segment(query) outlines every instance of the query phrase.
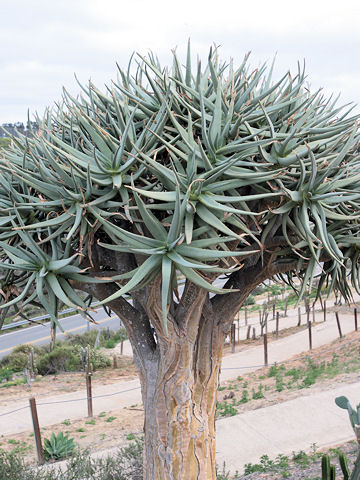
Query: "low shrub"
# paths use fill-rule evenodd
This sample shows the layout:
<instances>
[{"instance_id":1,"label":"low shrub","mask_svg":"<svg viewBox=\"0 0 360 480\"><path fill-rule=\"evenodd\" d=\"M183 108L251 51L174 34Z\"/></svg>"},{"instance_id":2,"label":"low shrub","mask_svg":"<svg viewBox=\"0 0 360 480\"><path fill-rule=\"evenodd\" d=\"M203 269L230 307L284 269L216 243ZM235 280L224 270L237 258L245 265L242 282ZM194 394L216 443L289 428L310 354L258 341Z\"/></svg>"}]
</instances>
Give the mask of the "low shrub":
<instances>
[{"instance_id":1,"label":"low shrub","mask_svg":"<svg viewBox=\"0 0 360 480\"><path fill-rule=\"evenodd\" d=\"M60 372L80 370L81 368L81 363L80 356L72 346L63 344L61 345L56 345L52 352L46 352L39 356L36 362L36 366L39 374L43 375L54 374Z\"/></svg>"},{"instance_id":2,"label":"low shrub","mask_svg":"<svg viewBox=\"0 0 360 480\"><path fill-rule=\"evenodd\" d=\"M142 455L143 443L141 438L137 438L127 446L120 449L111 456L98 459L91 458L88 451L74 451L72 455L67 461L65 466L60 468L56 468L49 466L39 469L27 465L21 457L17 455L0 451L0 480L76 480L80 479L113 480L142 480L143 476L142 459Z\"/></svg>"},{"instance_id":3,"label":"low shrub","mask_svg":"<svg viewBox=\"0 0 360 480\"><path fill-rule=\"evenodd\" d=\"M93 371L104 368L108 367L112 364L111 363L110 359L103 354L97 350L91 349L90 354L90 361Z\"/></svg>"},{"instance_id":4,"label":"low shrub","mask_svg":"<svg viewBox=\"0 0 360 480\"><path fill-rule=\"evenodd\" d=\"M43 375L54 374L60 372L78 371L82 369L81 356L81 347L74 345L68 345L64 342L59 343L61 344L56 345L53 351L44 353L40 355L36 363L36 366L39 374ZM98 369L105 368L111 365L110 359L100 352L92 348L90 351L90 361L92 368L94 371Z\"/></svg>"},{"instance_id":5,"label":"low shrub","mask_svg":"<svg viewBox=\"0 0 360 480\"><path fill-rule=\"evenodd\" d=\"M255 298L251 295L249 295L246 300L245 304L248 305L254 305L255 303Z\"/></svg>"},{"instance_id":6,"label":"low shrub","mask_svg":"<svg viewBox=\"0 0 360 480\"><path fill-rule=\"evenodd\" d=\"M42 375L56 374L61 372L76 371L82 370L81 353L81 349L88 345L81 335L70 337L70 341L58 341L51 352L48 346L38 347L33 347L28 344L21 344L14 348L14 350L0 361L0 383L5 379L9 381L14 372L22 372L28 367L29 361L29 354L33 349L34 355L34 363L38 373ZM92 346L90 350L90 363L94 371L111 365L110 359ZM84 333L85 340L93 340L94 345L97 334L97 330ZM119 334L114 332L114 338ZM102 343L105 344L105 339Z\"/></svg>"},{"instance_id":7,"label":"low shrub","mask_svg":"<svg viewBox=\"0 0 360 480\"><path fill-rule=\"evenodd\" d=\"M122 328L116 331L104 329L101 330L99 340L98 347L112 348L123 339L126 339L126 329ZM81 334L77 334L69 335L68 338L67 343L71 345L85 347L88 345L94 347L98 334L99 330L94 329ZM106 347L109 342L114 346L111 347Z\"/></svg>"},{"instance_id":8,"label":"low shrub","mask_svg":"<svg viewBox=\"0 0 360 480\"><path fill-rule=\"evenodd\" d=\"M2 383L5 379L8 383L8 381L12 380L12 379L14 372L13 370L8 367L4 367L0 368L0 383Z\"/></svg>"},{"instance_id":9,"label":"low shrub","mask_svg":"<svg viewBox=\"0 0 360 480\"><path fill-rule=\"evenodd\" d=\"M39 356L44 349L28 344L20 344L13 349L11 353L3 358L0 363L0 367L7 367L14 372L23 372L28 365L30 352L33 350L35 356Z\"/></svg>"}]
</instances>

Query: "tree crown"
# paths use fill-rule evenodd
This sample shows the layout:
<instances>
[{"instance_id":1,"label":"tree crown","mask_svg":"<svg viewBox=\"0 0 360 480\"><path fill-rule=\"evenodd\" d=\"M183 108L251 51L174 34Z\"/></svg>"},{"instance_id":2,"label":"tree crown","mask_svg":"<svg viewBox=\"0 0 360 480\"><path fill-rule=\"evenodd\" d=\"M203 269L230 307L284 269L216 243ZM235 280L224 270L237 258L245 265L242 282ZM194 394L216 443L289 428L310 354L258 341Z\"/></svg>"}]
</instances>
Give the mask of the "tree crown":
<instances>
[{"instance_id":1,"label":"tree crown","mask_svg":"<svg viewBox=\"0 0 360 480\"><path fill-rule=\"evenodd\" d=\"M358 119L319 92L311 93L305 85L305 74L301 67L293 78L288 72L276 83L266 65L251 71L246 56L239 68L219 61L216 50L211 50L205 69L200 62L192 69L190 47L184 67L175 53L172 69L162 68L155 56L137 56L135 69L119 70L118 78L103 93L91 83L82 87L82 95L75 99L64 90L63 101L38 120L40 128L31 138L19 134L0 158L0 256L4 273L0 293L3 297L2 316L14 305L40 302L56 321L58 306L64 304L86 311L87 305L73 287L82 283L112 283L118 287L102 304L140 289L161 277L162 318L165 324L180 272L190 282L217 295L234 292L255 265L260 272L259 281L274 275L284 275L292 285L295 275L302 280L301 295L312 282L316 271L322 283L327 279L347 297L351 294L346 280L349 269L353 286L358 289L360 168ZM212 284L219 275L226 278L224 289Z\"/></svg>"}]
</instances>

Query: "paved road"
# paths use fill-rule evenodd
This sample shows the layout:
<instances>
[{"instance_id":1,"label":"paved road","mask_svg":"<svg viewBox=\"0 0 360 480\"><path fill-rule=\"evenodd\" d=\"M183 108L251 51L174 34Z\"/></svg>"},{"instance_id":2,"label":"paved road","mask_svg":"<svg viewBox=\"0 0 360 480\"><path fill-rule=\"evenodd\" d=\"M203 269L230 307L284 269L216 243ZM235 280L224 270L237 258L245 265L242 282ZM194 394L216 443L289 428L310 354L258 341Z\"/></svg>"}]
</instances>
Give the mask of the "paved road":
<instances>
[{"instance_id":1,"label":"paved road","mask_svg":"<svg viewBox=\"0 0 360 480\"><path fill-rule=\"evenodd\" d=\"M50 339L50 323L48 322L37 326L27 327L13 331L14 332L0 334L0 359L4 356L11 352L14 347L20 344L27 343L39 345L49 343ZM93 318L96 320L97 324L91 324L80 315L75 315L58 320L66 333L80 333L88 329L110 328L112 330L117 330L121 326L119 318L113 314L110 318L102 308L98 308L95 313L91 312ZM62 340L66 336L57 328L57 338ZM215 286L220 287L224 285L224 280L216 280L214 283ZM179 285L179 293L182 294L184 288L183 283Z\"/></svg>"},{"instance_id":2,"label":"paved road","mask_svg":"<svg viewBox=\"0 0 360 480\"><path fill-rule=\"evenodd\" d=\"M50 341L50 323L48 322L43 324L24 328L0 335L0 358L8 354L17 345L27 343L39 345L49 343ZM110 318L102 308L98 308L96 313L92 313L92 317L96 320L97 324L90 323L80 315L75 315L58 320L66 333L81 333L89 329L109 328L112 330L117 330L120 326L120 320L114 313ZM64 334L57 328L57 338L61 339L65 338Z\"/></svg>"}]
</instances>

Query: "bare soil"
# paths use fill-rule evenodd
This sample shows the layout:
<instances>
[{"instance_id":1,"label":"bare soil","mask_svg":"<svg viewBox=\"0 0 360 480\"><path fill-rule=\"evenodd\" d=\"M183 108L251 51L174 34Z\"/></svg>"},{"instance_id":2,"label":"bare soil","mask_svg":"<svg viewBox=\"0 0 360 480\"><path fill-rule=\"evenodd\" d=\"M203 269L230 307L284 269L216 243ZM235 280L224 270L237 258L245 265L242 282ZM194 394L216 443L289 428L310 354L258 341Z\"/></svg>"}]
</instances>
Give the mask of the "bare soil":
<instances>
[{"instance_id":1,"label":"bare soil","mask_svg":"<svg viewBox=\"0 0 360 480\"><path fill-rule=\"evenodd\" d=\"M330 343L308 352L295 356L287 361L279 364L275 367L264 367L246 375L240 376L233 380L222 382L218 392L218 403L232 405L239 413L264 407L289 400L297 397L304 396L338 387L342 383L353 383L360 380L360 332L354 332L341 339L337 339ZM248 401L244 402L244 390L248 391ZM232 416L229 414L221 416Z\"/></svg>"}]
</instances>

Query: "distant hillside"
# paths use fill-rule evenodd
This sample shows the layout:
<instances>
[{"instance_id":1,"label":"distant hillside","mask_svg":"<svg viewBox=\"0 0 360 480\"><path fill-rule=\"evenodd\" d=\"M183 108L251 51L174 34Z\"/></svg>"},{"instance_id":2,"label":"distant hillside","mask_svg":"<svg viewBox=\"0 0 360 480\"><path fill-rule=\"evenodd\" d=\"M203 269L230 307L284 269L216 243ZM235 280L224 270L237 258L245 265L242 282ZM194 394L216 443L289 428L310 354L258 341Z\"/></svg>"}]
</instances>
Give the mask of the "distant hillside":
<instances>
[{"instance_id":1,"label":"distant hillside","mask_svg":"<svg viewBox=\"0 0 360 480\"><path fill-rule=\"evenodd\" d=\"M20 134L28 136L32 135L34 131L38 130L38 124L35 122L30 122L26 125L21 122L17 122L13 123L2 123L0 131L0 139L8 137L9 135L13 136L17 136Z\"/></svg>"}]
</instances>

